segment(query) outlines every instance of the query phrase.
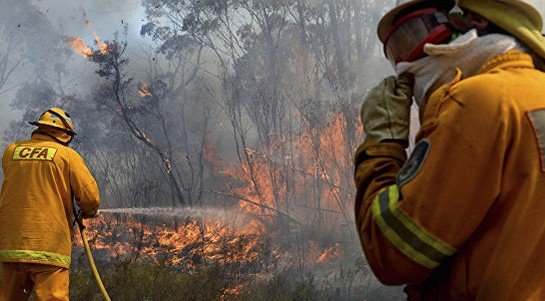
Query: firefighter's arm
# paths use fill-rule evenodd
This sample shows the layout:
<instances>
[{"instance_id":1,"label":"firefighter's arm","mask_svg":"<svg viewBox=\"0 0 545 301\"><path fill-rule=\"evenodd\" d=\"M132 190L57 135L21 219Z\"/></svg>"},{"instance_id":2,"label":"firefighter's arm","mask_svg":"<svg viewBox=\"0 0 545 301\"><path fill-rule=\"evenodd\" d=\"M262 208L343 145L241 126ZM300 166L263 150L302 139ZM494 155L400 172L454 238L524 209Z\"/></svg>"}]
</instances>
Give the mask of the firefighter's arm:
<instances>
[{"instance_id":1,"label":"firefighter's arm","mask_svg":"<svg viewBox=\"0 0 545 301\"><path fill-rule=\"evenodd\" d=\"M355 210L355 217L363 248L370 266L381 282L388 284L396 284L407 283L407 276L418 275L422 277L430 273L428 269L424 269L405 256L383 236L372 220L370 208L378 192L385 187L395 184L397 174L406 160L405 147L407 143L409 131L410 107L412 100L412 75L404 74L398 78L390 77L385 79L378 85L370 90L361 108L361 117L366 135L366 141L357 149L355 157L355 180L357 191Z\"/></svg>"},{"instance_id":2,"label":"firefighter's arm","mask_svg":"<svg viewBox=\"0 0 545 301\"><path fill-rule=\"evenodd\" d=\"M100 196L98 186L95 180L81 156L74 151L71 155L70 185L78 206L81 210L81 217L86 218L96 216L100 203Z\"/></svg>"},{"instance_id":3,"label":"firefighter's arm","mask_svg":"<svg viewBox=\"0 0 545 301\"><path fill-rule=\"evenodd\" d=\"M355 215L357 228L362 246L369 264L374 273L382 283L390 285L404 284L423 279L430 274L431 270L416 263L401 252L383 234L373 219L371 210L371 206L376 198L378 192L386 187L396 184L396 176L406 160L406 153L403 146L398 143L392 142L371 143L367 142L359 147L356 153L356 170L354 178L357 190L355 208Z\"/></svg>"},{"instance_id":4,"label":"firefighter's arm","mask_svg":"<svg viewBox=\"0 0 545 301\"><path fill-rule=\"evenodd\" d=\"M415 282L422 280L462 247L482 221L499 194L505 149L507 149L508 137L502 117L506 112L492 86L484 88L481 82L469 79L451 88L446 88L445 97L434 103L430 103L426 109L427 119L419 134L419 141L405 165L394 175L394 170L378 173L374 171L393 165L394 160L369 158L358 165L356 176L358 204L356 215L362 244L370 264L379 279L390 284L399 284Z\"/></svg>"}]
</instances>

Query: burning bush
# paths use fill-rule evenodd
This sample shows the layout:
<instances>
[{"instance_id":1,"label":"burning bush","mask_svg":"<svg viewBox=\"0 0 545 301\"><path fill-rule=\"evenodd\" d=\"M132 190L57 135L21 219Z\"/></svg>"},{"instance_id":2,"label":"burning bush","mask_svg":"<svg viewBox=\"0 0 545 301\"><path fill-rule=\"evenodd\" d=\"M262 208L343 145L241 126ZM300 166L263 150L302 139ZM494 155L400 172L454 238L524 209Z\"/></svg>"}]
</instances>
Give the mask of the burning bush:
<instances>
[{"instance_id":1,"label":"burning bush","mask_svg":"<svg viewBox=\"0 0 545 301\"><path fill-rule=\"evenodd\" d=\"M289 246L279 244L254 216L240 210L139 208L108 210L98 218L90 221L88 228L90 243L105 279L105 283L111 286L114 296L117 289L123 300L143 300L138 298L131 299L132 294L143 296L150 293L154 300L227 300L251 295L263 301L272 292L264 289L268 284L273 285L291 301L296 295L298 300L316 300L312 298L299 298L301 294L315 297L316 291L314 284L296 275L299 271L283 271L293 265L316 271L316 267L329 271L339 263L343 256L343 246L338 243L324 245L301 236L300 243ZM94 286L92 279L84 274L86 269L80 241L76 240L74 255L75 267L72 272L78 279L73 290L81 294L82 286ZM156 285L168 288L169 295L162 291L153 296ZM206 284L210 290L200 295L192 287L196 289ZM92 297L78 295L77 299L87 299ZM173 295L189 297L178 298L168 297ZM146 282L145 285L135 283L138 281ZM288 279L299 277L297 281ZM203 296L194 298L188 296Z\"/></svg>"},{"instance_id":2,"label":"burning bush","mask_svg":"<svg viewBox=\"0 0 545 301\"><path fill-rule=\"evenodd\" d=\"M259 228L252 227L251 223L245 224L246 228L240 228L240 224L228 223L220 220L214 215L220 214L214 210L207 210L199 214L212 215L208 220L202 215L185 215L177 210L180 216L164 216L169 211L157 208L139 209L148 214L132 214L117 213L103 215L89 224L88 231L91 245L95 249L99 259L104 261L121 260L127 260L151 263L156 265L169 266L187 272L196 272L204 266L208 266L212 264L245 266L247 268L265 264L271 261L271 254L267 254L268 242ZM77 241L77 245L81 245L81 241ZM194 209L193 214L198 211Z\"/></svg>"}]
</instances>

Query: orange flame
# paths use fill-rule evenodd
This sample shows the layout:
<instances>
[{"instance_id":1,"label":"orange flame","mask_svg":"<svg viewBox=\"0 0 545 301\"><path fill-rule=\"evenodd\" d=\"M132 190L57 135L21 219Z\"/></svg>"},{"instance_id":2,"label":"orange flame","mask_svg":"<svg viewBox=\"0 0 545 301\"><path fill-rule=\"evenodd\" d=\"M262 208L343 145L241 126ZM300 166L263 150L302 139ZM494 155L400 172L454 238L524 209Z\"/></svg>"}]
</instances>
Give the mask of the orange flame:
<instances>
[{"instance_id":1,"label":"orange flame","mask_svg":"<svg viewBox=\"0 0 545 301\"><path fill-rule=\"evenodd\" d=\"M219 220L206 220L202 218L197 218L186 221L173 227L140 222L135 216L127 215L122 220L108 216L102 216L90 222L88 229L88 235L93 244L93 248L105 251L108 257L115 258L129 254L137 254L139 258L159 264L159 263L180 266L194 270L198 268L200 262L213 261L224 264L233 263L249 263L258 262L262 256L261 251L264 246L264 242L259 233L249 227L240 229ZM76 244L82 246L81 241L77 239Z\"/></svg>"},{"instance_id":2,"label":"orange flame","mask_svg":"<svg viewBox=\"0 0 545 301\"><path fill-rule=\"evenodd\" d=\"M324 263L332 261L340 257L342 252L339 242L334 244L335 245L325 248L319 256L317 260L318 263Z\"/></svg>"},{"instance_id":3,"label":"orange flame","mask_svg":"<svg viewBox=\"0 0 545 301\"><path fill-rule=\"evenodd\" d=\"M275 257L263 251L268 245L262 233L255 232L249 227L239 228L243 225L212 218L192 217L188 221L187 217L181 216L175 220L172 227L166 226L164 217L160 222L153 223L148 219L142 222L137 215L128 214L127 216L102 215L96 219L87 222L87 229L89 241L96 252L96 258L105 259L104 256L109 259L132 258L141 262L149 262L153 264L174 266L188 273L196 273L204 266L211 263L216 263L222 265L245 265L252 266L266 261L267 256ZM240 295L249 283L243 277L240 282L225 288L219 300L232 300L233 296ZM81 248L82 244L80 237L74 243Z\"/></svg>"},{"instance_id":4,"label":"orange flame","mask_svg":"<svg viewBox=\"0 0 545 301\"><path fill-rule=\"evenodd\" d=\"M88 58L93 56L93 48L87 45L85 45L84 40L80 37L69 37L67 40L67 45L71 48L77 53L83 56ZM106 43L102 41L100 37L92 27L90 22L87 18L84 12L84 23L87 28L93 33L95 45L98 47L98 51L102 54L105 54L113 51L114 46Z\"/></svg>"},{"instance_id":5,"label":"orange flame","mask_svg":"<svg viewBox=\"0 0 545 301\"><path fill-rule=\"evenodd\" d=\"M308 213L308 208L316 208L326 218L331 222L336 223L341 216L351 205L340 201L349 200L342 188L346 186L351 176L352 163L350 159L353 151L345 142L347 138L346 130L349 122L342 114L336 114L320 128L312 128L308 131L303 131L293 136L290 140L286 139L272 143L270 147L257 150L248 148L244 150L246 154L246 159L235 166L226 165L214 159L214 149L208 145L205 149L207 160L221 173L239 184L231 189L230 193L234 196L240 196L239 206L247 212L262 216L277 216L285 212L289 206L289 215L297 219L298 215L302 221ZM285 158L279 158L277 149L281 149L285 145L293 145L294 151ZM288 190L282 179L286 179L286 169L295 171L289 180L296 183L292 191ZM313 192L317 197L309 204L308 191L312 186ZM356 127L356 134L360 135L362 131L361 127ZM327 220L323 225L328 226Z\"/></svg>"},{"instance_id":6,"label":"orange flame","mask_svg":"<svg viewBox=\"0 0 545 301\"><path fill-rule=\"evenodd\" d=\"M143 82L141 82L140 84L139 82L138 90L141 97L143 97L143 98L152 96L148 89L149 89L149 85L147 83Z\"/></svg>"},{"instance_id":7,"label":"orange flame","mask_svg":"<svg viewBox=\"0 0 545 301\"><path fill-rule=\"evenodd\" d=\"M77 53L85 57L90 57L93 55L93 51L91 47L85 45L83 39L79 37L71 37L67 39L67 45L71 48Z\"/></svg>"},{"instance_id":8,"label":"orange flame","mask_svg":"<svg viewBox=\"0 0 545 301\"><path fill-rule=\"evenodd\" d=\"M84 13L84 23L87 28L93 33L94 37L94 42L98 47L99 53L104 54L110 51L110 46L104 42L102 40L99 35L95 31L86 15Z\"/></svg>"}]
</instances>

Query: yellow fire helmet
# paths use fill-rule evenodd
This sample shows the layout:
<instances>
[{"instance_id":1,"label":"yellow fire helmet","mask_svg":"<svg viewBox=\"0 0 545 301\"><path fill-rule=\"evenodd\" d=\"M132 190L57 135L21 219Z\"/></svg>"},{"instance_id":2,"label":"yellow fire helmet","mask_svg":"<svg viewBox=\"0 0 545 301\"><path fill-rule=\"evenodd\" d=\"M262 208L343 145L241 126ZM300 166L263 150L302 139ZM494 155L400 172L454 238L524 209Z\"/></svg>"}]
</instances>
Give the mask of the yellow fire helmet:
<instances>
[{"instance_id":1,"label":"yellow fire helmet","mask_svg":"<svg viewBox=\"0 0 545 301\"><path fill-rule=\"evenodd\" d=\"M62 109L56 107L49 109L43 113L40 117L38 121L32 122L28 122L31 124L36 126L43 125L52 127L60 130L72 136L76 135L74 130L74 126L69 114Z\"/></svg>"},{"instance_id":2,"label":"yellow fire helmet","mask_svg":"<svg viewBox=\"0 0 545 301\"><path fill-rule=\"evenodd\" d=\"M380 20L377 31L380 40L384 44L395 29L395 24L400 14L405 12L409 13L417 9L428 6L429 7L444 6L448 3L452 8L456 1L460 8L466 9L480 15L500 28L517 38L527 47L540 57L545 59L545 38L541 32L543 28L543 21L539 12L531 5L525 2L518 0L467 0L449 1L445 0L439 1L435 0L413 0L409 1L404 1L389 12Z\"/></svg>"}]
</instances>

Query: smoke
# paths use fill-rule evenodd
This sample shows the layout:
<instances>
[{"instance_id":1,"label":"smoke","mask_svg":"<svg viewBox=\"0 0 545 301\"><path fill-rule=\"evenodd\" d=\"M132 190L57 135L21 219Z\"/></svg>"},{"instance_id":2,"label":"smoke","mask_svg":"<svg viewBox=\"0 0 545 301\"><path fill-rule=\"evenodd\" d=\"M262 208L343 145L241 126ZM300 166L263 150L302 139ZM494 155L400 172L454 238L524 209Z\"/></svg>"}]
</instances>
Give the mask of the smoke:
<instances>
[{"instance_id":1,"label":"smoke","mask_svg":"<svg viewBox=\"0 0 545 301\"><path fill-rule=\"evenodd\" d=\"M92 31L90 32L85 24L84 15L90 22L94 30L100 35L108 36L125 24L129 25L129 41L131 44L137 42L142 39L139 35L140 26L145 22L145 14L139 0L126 0L114 1L110 0L84 1L48 0L50 1L37 1L36 5L39 10L45 12L52 25L57 27L63 35L74 36L79 36L91 42L94 37Z\"/></svg>"},{"instance_id":2,"label":"smoke","mask_svg":"<svg viewBox=\"0 0 545 301\"><path fill-rule=\"evenodd\" d=\"M5 129L10 121L14 119L18 116L18 112L14 112L10 109L9 105L21 83L32 74L36 67L44 62L52 51L46 52L42 51L43 49L54 48L58 45L58 36L55 31L48 22L44 14L39 11L28 1L1 0L0 3L0 20L0 61L2 61L0 73L2 77L0 81L0 128Z\"/></svg>"},{"instance_id":3,"label":"smoke","mask_svg":"<svg viewBox=\"0 0 545 301\"><path fill-rule=\"evenodd\" d=\"M92 31L85 25L84 16L89 20L97 34L104 39L112 39L114 31L119 31L126 25L128 30L127 40L131 46L129 53L136 49L132 54L151 41L139 35L139 30L145 19L144 9L138 0L131 0L113 1L105 0L80 2L80 1L51 0L45 1L15 0L0 0L0 56L6 51L10 52L7 64L8 68L15 67L5 84L0 87L0 129L7 129L11 122L18 120L22 117L22 111L11 109L10 104L16 96L16 92L23 82L39 80L39 76L50 77L60 69L63 78L56 88L62 89L66 93L88 94L97 81L92 64L75 56L73 52L69 50L64 41L68 37L76 36L81 37L87 44L92 44L95 37ZM4 140L4 130L0 134L0 139ZM31 127L25 128L30 133Z\"/></svg>"},{"instance_id":4,"label":"smoke","mask_svg":"<svg viewBox=\"0 0 545 301\"><path fill-rule=\"evenodd\" d=\"M0 7L9 9L0 9L0 24L4 33L0 36L0 40L9 38L19 44L13 51L12 60L17 61L20 57L24 57L19 67L15 69L6 85L0 89L0 128L6 128L10 122L21 117L20 112L12 110L9 105L15 94L17 86L29 77L33 70L39 69L47 64L47 59L59 54L59 38L66 36L76 36L81 37L90 44L93 40L93 33L84 25L83 14L87 15L97 33L106 39L111 38L113 31L121 29L123 25L127 24L129 29L128 34L129 47L136 50L141 44L150 44L150 39L140 35L141 26L147 23L144 9L139 0L128 0L114 1L110 0L84 1L49 0L45 1L13 0L0 0ZM86 82L93 79L92 66L87 62L71 57L67 63L71 64L66 68L74 73L67 88L78 90L87 87ZM373 69L381 74L374 74L375 81L390 72L386 64L377 62L377 66ZM373 35L378 20L376 16L370 19L365 34ZM542 15L545 11L545 0L540 0L528 1L534 5ZM383 11L394 5L396 1L392 1L385 4ZM6 41L2 40L2 48L5 48ZM4 131L0 131L1 139ZM380 46L376 51L380 53ZM15 40L11 35L15 34Z\"/></svg>"},{"instance_id":5,"label":"smoke","mask_svg":"<svg viewBox=\"0 0 545 301\"><path fill-rule=\"evenodd\" d=\"M156 207L141 207L139 208L117 208L101 209L99 213L104 214L130 215L138 217L151 217L162 220L167 220L202 219L208 221L215 221L222 222L229 221L230 226L238 230L242 230L253 218L249 216L245 212L239 209L215 208L178 208Z\"/></svg>"}]
</instances>

